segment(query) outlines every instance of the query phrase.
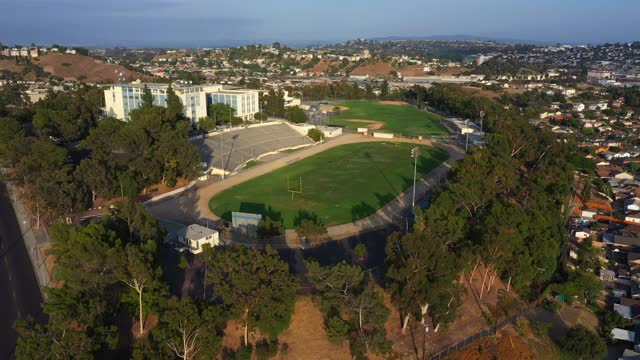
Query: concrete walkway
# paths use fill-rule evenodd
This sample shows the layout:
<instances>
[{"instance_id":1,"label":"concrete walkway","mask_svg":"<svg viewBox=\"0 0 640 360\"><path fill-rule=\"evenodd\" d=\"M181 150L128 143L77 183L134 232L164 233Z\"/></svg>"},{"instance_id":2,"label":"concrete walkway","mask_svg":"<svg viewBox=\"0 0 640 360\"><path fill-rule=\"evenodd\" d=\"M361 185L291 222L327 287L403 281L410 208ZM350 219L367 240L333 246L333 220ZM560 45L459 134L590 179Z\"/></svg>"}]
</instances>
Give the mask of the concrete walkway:
<instances>
[{"instance_id":1,"label":"concrete walkway","mask_svg":"<svg viewBox=\"0 0 640 360\"><path fill-rule=\"evenodd\" d=\"M409 139L401 138L387 139L377 138L355 134L346 134L315 146L297 151L287 156L268 163L262 164L224 180L206 185L156 203L148 204L146 209L158 218L187 223L197 222L202 223L208 220L219 221L219 217L211 212L209 205L209 200L218 193L256 177L266 174L289 164L314 155L335 147L347 144L369 142L399 142L412 143L431 146L435 145L448 152L449 159L416 183L416 198L420 198L434 186L440 179L445 177L453 163L464 156L463 151L454 146L446 144L434 144L428 140ZM328 227L328 234L331 239L343 239L364 232L381 228L386 226L402 217L402 213L411 206L412 188L410 188L375 213L366 218L352 223ZM289 239L293 234L287 233L287 243L291 244L298 243Z\"/></svg>"},{"instance_id":2,"label":"concrete walkway","mask_svg":"<svg viewBox=\"0 0 640 360\"><path fill-rule=\"evenodd\" d=\"M18 190L13 184L7 182L7 191L11 200L16 217L19 224L26 247L34 269L43 298L47 298L44 289L51 286L51 279L45 264L45 257L40 248L49 242L47 231L37 231L33 229L27 212L24 203L19 199Z\"/></svg>"}]
</instances>

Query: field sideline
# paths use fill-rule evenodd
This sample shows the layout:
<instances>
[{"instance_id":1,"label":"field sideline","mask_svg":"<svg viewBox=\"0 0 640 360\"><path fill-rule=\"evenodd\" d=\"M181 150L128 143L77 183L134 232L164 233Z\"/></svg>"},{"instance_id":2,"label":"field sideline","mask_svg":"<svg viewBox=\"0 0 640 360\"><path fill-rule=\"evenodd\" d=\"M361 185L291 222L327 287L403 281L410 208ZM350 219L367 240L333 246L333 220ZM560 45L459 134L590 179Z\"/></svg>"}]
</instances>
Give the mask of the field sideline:
<instances>
[{"instance_id":1,"label":"field sideline","mask_svg":"<svg viewBox=\"0 0 640 360\"><path fill-rule=\"evenodd\" d=\"M447 130L440 124L440 117L433 113L421 111L415 107L410 105L392 105L369 101L347 101L340 105L350 108L341 112L341 114L329 119L328 125L334 125L345 126L350 128L367 127L367 124L361 122L349 121L350 120L367 120L384 123L381 132L388 132L411 137L448 134Z\"/></svg>"},{"instance_id":2,"label":"field sideline","mask_svg":"<svg viewBox=\"0 0 640 360\"><path fill-rule=\"evenodd\" d=\"M417 145L408 143L371 142L344 145L336 147L237 185L218 194L209 201L209 207L214 214L230 220L232 211L259 213L274 219L282 219L287 228L293 228L301 217L317 215L325 225L330 226L352 222L369 216L412 185L413 173L413 161L410 155L411 148ZM421 145L422 155L418 160L418 178L423 177L447 158L446 152L440 149ZM293 201L287 189L287 175L290 180L290 188L299 187L299 180L302 179L302 194L294 194Z\"/></svg>"}]
</instances>

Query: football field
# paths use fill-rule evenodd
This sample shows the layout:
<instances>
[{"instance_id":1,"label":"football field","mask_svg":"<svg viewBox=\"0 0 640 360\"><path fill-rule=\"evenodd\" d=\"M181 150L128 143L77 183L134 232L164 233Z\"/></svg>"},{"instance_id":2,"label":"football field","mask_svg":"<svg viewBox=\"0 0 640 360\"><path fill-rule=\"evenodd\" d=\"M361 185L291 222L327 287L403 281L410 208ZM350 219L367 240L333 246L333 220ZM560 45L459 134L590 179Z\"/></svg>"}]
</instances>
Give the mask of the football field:
<instances>
[{"instance_id":1,"label":"football field","mask_svg":"<svg viewBox=\"0 0 640 360\"><path fill-rule=\"evenodd\" d=\"M283 220L285 227L293 228L301 218L316 216L327 226L352 222L369 216L412 185L414 165L410 153L415 144L386 142L371 142L343 145L291 164L267 174L250 180L226 190L209 200L209 206L213 213L231 221L231 211L238 211L261 214L276 220ZM448 158L446 152L440 149L427 146L419 146L422 151L417 163L418 178L423 177Z\"/></svg>"}]
</instances>

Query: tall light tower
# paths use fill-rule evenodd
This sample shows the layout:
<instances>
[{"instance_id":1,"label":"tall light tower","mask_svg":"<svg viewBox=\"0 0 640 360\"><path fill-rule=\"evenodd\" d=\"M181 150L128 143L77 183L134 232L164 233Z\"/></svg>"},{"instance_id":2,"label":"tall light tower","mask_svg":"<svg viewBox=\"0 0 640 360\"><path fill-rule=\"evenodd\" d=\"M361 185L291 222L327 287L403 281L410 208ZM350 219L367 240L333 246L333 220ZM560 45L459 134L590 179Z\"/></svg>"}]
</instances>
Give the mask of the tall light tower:
<instances>
[{"instance_id":1,"label":"tall light tower","mask_svg":"<svg viewBox=\"0 0 640 360\"><path fill-rule=\"evenodd\" d=\"M414 147L411 151L411 157L414 158L414 169L413 186L412 207L412 213L415 206L416 180L417 172L417 160L420 155L420 148L418 147Z\"/></svg>"},{"instance_id":2,"label":"tall light tower","mask_svg":"<svg viewBox=\"0 0 640 360\"><path fill-rule=\"evenodd\" d=\"M468 151L468 146L469 134L470 130L468 127L468 120L469 119L465 120L465 126L464 130L466 134L465 147L465 153L469 152Z\"/></svg>"}]
</instances>

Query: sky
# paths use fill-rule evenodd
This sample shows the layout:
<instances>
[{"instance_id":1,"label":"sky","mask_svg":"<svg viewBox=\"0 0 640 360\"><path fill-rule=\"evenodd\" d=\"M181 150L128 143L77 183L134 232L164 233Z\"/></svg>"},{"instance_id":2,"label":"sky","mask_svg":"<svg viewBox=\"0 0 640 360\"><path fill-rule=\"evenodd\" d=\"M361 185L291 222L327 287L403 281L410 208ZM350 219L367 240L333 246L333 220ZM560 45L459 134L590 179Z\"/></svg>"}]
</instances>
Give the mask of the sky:
<instances>
[{"instance_id":1,"label":"sky","mask_svg":"<svg viewBox=\"0 0 640 360\"><path fill-rule=\"evenodd\" d=\"M110 0L0 0L0 42L7 44L58 44L94 47L111 46L206 47L232 45L238 43L270 43L276 41L291 45L336 42L352 39L394 36L420 37L451 35L466 35L499 39L509 39L568 44L591 44L607 42L627 42L640 40L640 0L402 0Z\"/></svg>"}]
</instances>

